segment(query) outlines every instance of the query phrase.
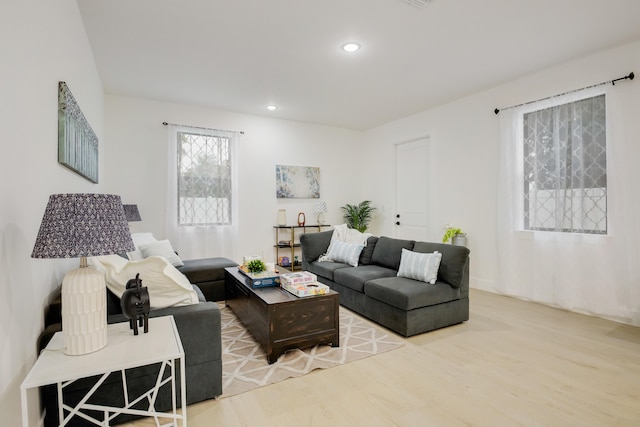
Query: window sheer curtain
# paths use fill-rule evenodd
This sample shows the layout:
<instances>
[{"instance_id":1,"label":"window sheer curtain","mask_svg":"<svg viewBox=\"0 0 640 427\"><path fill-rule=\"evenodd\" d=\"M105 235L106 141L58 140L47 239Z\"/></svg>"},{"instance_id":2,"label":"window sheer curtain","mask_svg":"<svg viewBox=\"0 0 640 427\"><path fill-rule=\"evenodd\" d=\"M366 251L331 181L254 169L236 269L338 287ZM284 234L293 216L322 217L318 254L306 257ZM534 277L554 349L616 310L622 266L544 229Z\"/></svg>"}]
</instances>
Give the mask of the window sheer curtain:
<instances>
[{"instance_id":1,"label":"window sheer curtain","mask_svg":"<svg viewBox=\"0 0 640 427\"><path fill-rule=\"evenodd\" d=\"M178 131L183 131L197 133L202 133L206 131L201 128L193 128L186 126L168 125L168 167L167 204L166 235L182 259L205 258L209 257L222 256L235 259L235 243L238 239L237 190L237 160L236 155L238 139L238 132L224 131L214 131L219 135L230 138L231 147L232 179L231 218L231 225L178 225L178 148L177 135Z\"/></svg>"},{"instance_id":2,"label":"window sheer curtain","mask_svg":"<svg viewBox=\"0 0 640 427\"><path fill-rule=\"evenodd\" d=\"M522 125L521 118L523 113L562 102L572 102L578 99L604 92L604 88L596 88L541 102L535 105L500 111L500 165L498 189L498 279L495 286L498 292L574 311L595 315L640 326L640 252L639 248L640 228L636 219L638 206L636 166L627 152L633 140L624 130L624 112L618 103L615 92L606 94L607 109L608 235L602 235L540 231L525 231L523 218L524 204Z\"/></svg>"}]
</instances>

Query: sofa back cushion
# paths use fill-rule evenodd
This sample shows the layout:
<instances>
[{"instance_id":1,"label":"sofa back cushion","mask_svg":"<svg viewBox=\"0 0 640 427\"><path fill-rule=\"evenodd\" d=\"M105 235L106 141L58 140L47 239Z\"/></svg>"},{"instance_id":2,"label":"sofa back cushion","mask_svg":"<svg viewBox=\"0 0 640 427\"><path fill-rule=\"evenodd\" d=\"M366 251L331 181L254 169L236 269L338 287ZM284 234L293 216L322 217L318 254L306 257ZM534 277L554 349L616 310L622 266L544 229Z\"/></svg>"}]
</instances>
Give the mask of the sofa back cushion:
<instances>
[{"instance_id":1,"label":"sofa back cushion","mask_svg":"<svg viewBox=\"0 0 640 427\"><path fill-rule=\"evenodd\" d=\"M361 252L360 257L358 264L361 265L368 265L372 263L372 255L379 237L372 236L367 239L367 244Z\"/></svg>"},{"instance_id":2,"label":"sofa back cushion","mask_svg":"<svg viewBox=\"0 0 640 427\"><path fill-rule=\"evenodd\" d=\"M371 263L384 267L392 269L397 271L399 269L402 253L402 249L413 250L414 244L414 240L405 240L392 238L381 236L376 243L371 259Z\"/></svg>"},{"instance_id":3,"label":"sofa back cushion","mask_svg":"<svg viewBox=\"0 0 640 427\"><path fill-rule=\"evenodd\" d=\"M313 233L309 233L300 235L300 240L304 261L309 263L314 261L327 252L333 234L333 230L329 230L327 231Z\"/></svg>"},{"instance_id":4,"label":"sofa back cushion","mask_svg":"<svg viewBox=\"0 0 640 427\"><path fill-rule=\"evenodd\" d=\"M468 260L470 251L466 247L448 244L425 242L416 242L413 248L413 252L431 253L437 251L443 254L442 256L438 272L438 279L446 282L455 288L461 287L464 273L464 268Z\"/></svg>"}]
</instances>

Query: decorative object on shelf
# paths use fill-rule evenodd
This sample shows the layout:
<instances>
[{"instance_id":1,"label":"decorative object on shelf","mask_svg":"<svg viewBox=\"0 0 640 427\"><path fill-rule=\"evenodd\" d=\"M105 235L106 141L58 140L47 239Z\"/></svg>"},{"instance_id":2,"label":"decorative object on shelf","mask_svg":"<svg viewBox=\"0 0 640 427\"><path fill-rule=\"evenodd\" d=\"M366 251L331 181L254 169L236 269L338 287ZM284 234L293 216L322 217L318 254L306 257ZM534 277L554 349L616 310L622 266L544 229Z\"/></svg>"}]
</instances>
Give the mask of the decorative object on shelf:
<instances>
[{"instance_id":1,"label":"decorative object on shelf","mask_svg":"<svg viewBox=\"0 0 640 427\"><path fill-rule=\"evenodd\" d=\"M65 82L61 81L58 84L58 162L94 183L98 183L99 169L98 139Z\"/></svg>"},{"instance_id":2,"label":"decorative object on shelf","mask_svg":"<svg viewBox=\"0 0 640 427\"><path fill-rule=\"evenodd\" d=\"M281 256L283 257L279 257L278 262L279 265L285 267L289 267L290 265L290 259L289 257Z\"/></svg>"},{"instance_id":3,"label":"decorative object on shelf","mask_svg":"<svg viewBox=\"0 0 640 427\"><path fill-rule=\"evenodd\" d=\"M343 218L348 227L360 231L362 234L366 231L372 218L373 212L377 209L371 206L371 201L366 200L357 205L353 205L347 204L341 207L343 211Z\"/></svg>"},{"instance_id":4,"label":"decorative object on shelf","mask_svg":"<svg viewBox=\"0 0 640 427\"><path fill-rule=\"evenodd\" d=\"M315 208L315 212L317 213L317 224L322 225L325 223L325 212L327 212L327 207L326 202L323 201L318 203Z\"/></svg>"},{"instance_id":5,"label":"decorative object on shelf","mask_svg":"<svg viewBox=\"0 0 640 427\"><path fill-rule=\"evenodd\" d=\"M141 221L141 218L137 205L133 204L125 204L124 207L125 215L128 222L137 222Z\"/></svg>"},{"instance_id":6,"label":"decorative object on shelf","mask_svg":"<svg viewBox=\"0 0 640 427\"><path fill-rule=\"evenodd\" d=\"M142 287L142 281L139 277L139 272L134 279L130 279L126 284L126 289L121 298L121 308L124 315L129 319L130 325L130 329L134 330L134 335L138 335L138 324L144 327L144 333L148 333L149 329L149 322L150 302L149 293L147 287Z\"/></svg>"},{"instance_id":7,"label":"decorative object on shelf","mask_svg":"<svg viewBox=\"0 0 640 427\"><path fill-rule=\"evenodd\" d=\"M297 222L298 220L298 226L304 226L306 221L306 217L304 213L305 212L299 212Z\"/></svg>"},{"instance_id":8,"label":"decorative object on shelf","mask_svg":"<svg viewBox=\"0 0 640 427\"><path fill-rule=\"evenodd\" d=\"M279 209L278 211L277 224L280 226L286 226L286 210L284 209Z\"/></svg>"},{"instance_id":9,"label":"decorative object on shelf","mask_svg":"<svg viewBox=\"0 0 640 427\"><path fill-rule=\"evenodd\" d=\"M316 199L320 197L319 184L319 177L320 171L318 167L289 166L283 165L276 165L276 192L277 198L314 198Z\"/></svg>"},{"instance_id":10,"label":"decorative object on shelf","mask_svg":"<svg viewBox=\"0 0 640 427\"><path fill-rule=\"evenodd\" d=\"M120 196L103 194L55 194L50 196L34 246L31 258L80 258L80 267L67 273L62 281L62 318L65 353L69 355L79 355L94 352L107 345L106 276L87 263L87 257L122 253L135 250Z\"/></svg>"},{"instance_id":11,"label":"decorative object on shelf","mask_svg":"<svg viewBox=\"0 0 640 427\"><path fill-rule=\"evenodd\" d=\"M459 228L454 227L447 223L444 228L445 228L445 232L443 236L442 242L445 243L451 240L451 244L461 246L465 246L466 248L467 242L467 238L465 233Z\"/></svg>"},{"instance_id":12,"label":"decorative object on shelf","mask_svg":"<svg viewBox=\"0 0 640 427\"><path fill-rule=\"evenodd\" d=\"M301 226L297 225L283 226L273 226L275 237L273 246L275 249L275 258L280 266L287 267L294 267L291 269L300 269L301 263L300 256L296 262L296 252L299 256L300 244L299 240L302 235L308 233L319 232L331 226L327 224L322 225L307 225ZM281 254L286 254L287 261L286 265L281 262Z\"/></svg>"}]
</instances>

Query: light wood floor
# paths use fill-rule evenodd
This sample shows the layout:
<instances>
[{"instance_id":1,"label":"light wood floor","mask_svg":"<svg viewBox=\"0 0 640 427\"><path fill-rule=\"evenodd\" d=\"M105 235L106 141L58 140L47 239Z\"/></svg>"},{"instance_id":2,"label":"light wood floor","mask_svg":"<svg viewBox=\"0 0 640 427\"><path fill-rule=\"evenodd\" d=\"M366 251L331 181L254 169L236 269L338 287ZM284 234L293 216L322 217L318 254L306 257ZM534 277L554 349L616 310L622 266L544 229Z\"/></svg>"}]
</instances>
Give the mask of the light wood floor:
<instances>
[{"instance_id":1,"label":"light wood floor","mask_svg":"<svg viewBox=\"0 0 640 427\"><path fill-rule=\"evenodd\" d=\"M189 427L230 426L489 426L640 426L640 328L633 327L472 289L470 320L463 324L409 338L402 348L335 368L317 371L300 378L288 380L233 397L199 403L188 407L188 423ZM154 425L146 419L128 425L138 427Z\"/></svg>"}]
</instances>

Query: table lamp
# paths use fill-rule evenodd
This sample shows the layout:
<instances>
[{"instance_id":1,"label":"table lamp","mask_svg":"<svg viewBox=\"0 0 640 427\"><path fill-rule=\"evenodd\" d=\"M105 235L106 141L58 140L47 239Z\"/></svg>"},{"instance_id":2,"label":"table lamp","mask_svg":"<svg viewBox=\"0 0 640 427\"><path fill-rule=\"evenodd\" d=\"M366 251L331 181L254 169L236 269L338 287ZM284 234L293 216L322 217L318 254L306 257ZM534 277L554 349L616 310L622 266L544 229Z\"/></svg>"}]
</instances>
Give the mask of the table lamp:
<instances>
[{"instance_id":1,"label":"table lamp","mask_svg":"<svg viewBox=\"0 0 640 427\"><path fill-rule=\"evenodd\" d=\"M103 194L55 194L50 196L36 240L31 258L80 258L80 268L69 271L63 279L61 294L62 298L62 325L65 349L65 355L81 355L97 351L106 346L107 340L106 284L105 275L87 264L87 257L119 253L135 250L120 196Z\"/></svg>"},{"instance_id":2,"label":"table lamp","mask_svg":"<svg viewBox=\"0 0 640 427\"><path fill-rule=\"evenodd\" d=\"M141 218L137 205L133 204L125 204L124 207L125 215L128 222L137 222L141 221Z\"/></svg>"},{"instance_id":3,"label":"table lamp","mask_svg":"<svg viewBox=\"0 0 640 427\"><path fill-rule=\"evenodd\" d=\"M327 212L327 207L326 202L322 201L324 202L320 202L316 205L315 210L317 214L317 224L322 226L325 222L325 218L324 213Z\"/></svg>"}]
</instances>

